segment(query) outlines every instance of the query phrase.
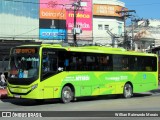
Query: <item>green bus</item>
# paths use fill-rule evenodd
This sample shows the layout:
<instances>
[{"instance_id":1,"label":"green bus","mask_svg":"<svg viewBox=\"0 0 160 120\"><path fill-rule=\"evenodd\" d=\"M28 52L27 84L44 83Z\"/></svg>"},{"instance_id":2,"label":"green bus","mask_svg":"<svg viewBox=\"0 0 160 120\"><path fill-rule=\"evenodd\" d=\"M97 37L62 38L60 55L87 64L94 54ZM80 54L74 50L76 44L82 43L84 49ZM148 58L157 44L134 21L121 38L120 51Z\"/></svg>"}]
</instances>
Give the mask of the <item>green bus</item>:
<instances>
[{"instance_id":1,"label":"green bus","mask_svg":"<svg viewBox=\"0 0 160 120\"><path fill-rule=\"evenodd\" d=\"M62 46L58 44L42 44L40 45L25 45L19 46L12 48L10 55L9 65L8 84L7 91L8 89L8 96L18 98L34 99L38 101L55 98L60 98L62 102L67 103L79 97L88 96L93 96L113 94L121 94L125 98L129 98L133 96L133 93L138 93L152 90L158 88L158 58L156 54L143 53L131 51L128 51L122 48L116 48L97 46L84 46L80 47Z\"/></svg>"}]
</instances>

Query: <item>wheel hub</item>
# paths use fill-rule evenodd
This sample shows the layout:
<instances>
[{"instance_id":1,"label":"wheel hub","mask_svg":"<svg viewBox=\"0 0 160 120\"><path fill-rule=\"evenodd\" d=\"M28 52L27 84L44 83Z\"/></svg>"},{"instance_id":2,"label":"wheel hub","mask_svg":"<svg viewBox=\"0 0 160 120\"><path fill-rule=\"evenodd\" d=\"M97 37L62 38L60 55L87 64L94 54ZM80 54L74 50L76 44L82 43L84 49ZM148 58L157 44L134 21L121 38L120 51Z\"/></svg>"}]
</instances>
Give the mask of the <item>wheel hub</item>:
<instances>
[{"instance_id":1,"label":"wheel hub","mask_svg":"<svg viewBox=\"0 0 160 120\"><path fill-rule=\"evenodd\" d=\"M68 91L64 91L64 97L68 99L71 98L70 92Z\"/></svg>"},{"instance_id":2,"label":"wheel hub","mask_svg":"<svg viewBox=\"0 0 160 120\"><path fill-rule=\"evenodd\" d=\"M129 86L127 87L125 87L125 91L126 97L131 96L131 87Z\"/></svg>"}]
</instances>

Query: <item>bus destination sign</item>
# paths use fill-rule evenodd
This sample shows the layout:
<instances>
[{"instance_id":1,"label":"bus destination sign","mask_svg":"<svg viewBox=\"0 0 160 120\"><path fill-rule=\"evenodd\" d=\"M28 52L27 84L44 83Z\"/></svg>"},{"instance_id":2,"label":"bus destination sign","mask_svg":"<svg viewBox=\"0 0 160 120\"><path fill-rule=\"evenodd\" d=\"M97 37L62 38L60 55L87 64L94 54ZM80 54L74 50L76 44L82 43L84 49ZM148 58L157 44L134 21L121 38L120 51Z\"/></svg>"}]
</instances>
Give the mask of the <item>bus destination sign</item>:
<instances>
[{"instance_id":1,"label":"bus destination sign","mask_svg":"<svg viewBox=\"0 0 160 120\"><path fill-rule=\"evenodd\" d=\"M19 54L32 54L36 53L36 49L34 48L16 48L15 50L14 48L14 53Z\"/></svg>"}]
</instances>

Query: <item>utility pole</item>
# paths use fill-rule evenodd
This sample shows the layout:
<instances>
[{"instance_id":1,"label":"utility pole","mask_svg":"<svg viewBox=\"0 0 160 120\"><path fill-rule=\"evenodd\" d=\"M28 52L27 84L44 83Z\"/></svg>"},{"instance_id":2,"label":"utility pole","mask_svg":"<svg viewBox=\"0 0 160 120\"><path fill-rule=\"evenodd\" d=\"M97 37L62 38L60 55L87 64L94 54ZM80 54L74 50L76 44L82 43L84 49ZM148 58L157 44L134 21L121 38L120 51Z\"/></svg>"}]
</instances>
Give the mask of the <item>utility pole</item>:
<instances>
[{"instance_id":1,"label":"utility pole","mask_svg":"<svg viewBox=\"0 0 160 120\"><path fill-rule=\"evenodd\" d=\"M132 38L130 42L131 42L131 50L133 50L133 45L135 45L134 42L134 30L139 27L139 26L144 24L148 26L149 24L149 20L147 19L142 19L144 18L138 19L135 18L134 20L133 18L131 19L132 25L132 29L129 33L133 32L132 33ZM135 26L135 23L138 23L140 21L144 21L139 25Z\"/></svg>"},{"instance_id":2,"label":"utility pole","mask_svg":"<svg viewBox=\"0 0 160 120\"><path fill-rule=\"evenodd\" d=\"M134 18L131 19L132 31L131 29L132 33L132 37L130 42L131 48L132 51L133 49L133 45L135 45L134 42L134 35L135 23L138 23L136 22L143 20L141 19L132 19Z\"/></svg>"},{"instance_id":3,"label":"utility pole","mask_svg":"<svg viewBox=\"0 0 160 120\"><path fill-rule=\"evenodd\" d=\"M133 43L134 39L133 41L134 37L134 25L133 20L131 20L132 26L132 36L130 44L131 46L131 50L133 50Z\"/></svg>"},{"instance_id":4,"label":"utility pole","mask_svg":"<svg viewBox=\"0 0 160 120\"><path fill-rule=\"evenodd\" d=\"M133 12L136 13L136 11L134 10L123 10L121 11L117 11L118 14L122 14L122 17L124 21L124 47L128 48L126 47L128 47L127 43L128 45L127 41L128 42L127 38L128 39L126 28L126 19L131 16L133 16L129 13ZM130 49L132 46L133 45L130 45Z\"/></svg>"},{"instance_id":5,"label":"utility pole","mask_svg":"<svg viewBox=\"0 0 160 120\"><path fill-rule=\"evenodd\" d=\"M76 0L72 5L73 9L68 9L68 11L73 11L74 13L73 12L74 19L73 23L74 21L72 31L73 36L73 40L74 46L77 46L77 34L81 33L83 31L79 28L77 28L77 23L76 25L77 18L76 20L77 15L77 11L82 11L84 10L80 10L78 9L84 5L81 5L81 0Z\"/></svg>"},{"instance_id":6,"label":"utility pole","mask_svg":"<svg viewBox=\"0 0 160 120\"><path fill-rule=\"evenodd\" d=\"M77 2L73 3L74 9L74 22L73 35L74 46L77 46L77 42L76 31L76 14L78 7L79 9L79 4L80 3Z\"/></svg>"},{"instance_id":7,"label":"utility pole","mask_svg":"<svg viewBox=\"0 0 160 120\"><path fill-rule=\"evenodd\" d=\"M67 4L70 5L72 5L72 8L68 9L65 10L69 11L73 11L73 14L72 14L74 18L73 17L73 21L74 19L73 24L72 32L73 36L73 42L74 46L77 46L77 34L78 34L82 33L82 29L79 27L81 26L76 24L77 20L76 16L77 18L77 11L85 11L82 9L78 9L80 8L88 6L87 5L87 3L88 1L83 0L83 2L80 0L73 0L75 1L71 4Z\"/></svg>"}]
</instances>

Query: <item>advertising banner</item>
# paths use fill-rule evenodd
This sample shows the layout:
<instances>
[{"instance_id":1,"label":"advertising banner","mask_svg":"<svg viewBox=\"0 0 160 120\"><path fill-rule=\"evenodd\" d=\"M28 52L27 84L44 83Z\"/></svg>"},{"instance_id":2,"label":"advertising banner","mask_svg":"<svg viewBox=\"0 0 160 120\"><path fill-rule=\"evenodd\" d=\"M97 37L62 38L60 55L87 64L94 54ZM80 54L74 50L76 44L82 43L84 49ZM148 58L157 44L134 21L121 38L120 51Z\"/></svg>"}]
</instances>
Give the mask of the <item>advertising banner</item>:
<instances>
[{"instance_id":1,"label":"advertising banner","mask_svg":"<svg viewBox=\"0 0 160 120\"><path fill-rule=\"evenodd\" d=\"M56 28L61 29L66 29L66 20L62 20L52 19L40 19L39 22L39 27L42 29L58 29Z\"/></svg>"},{"instance_id":2,"label":"advertising banner","mask_svg":"<svg viewBox=\"0 0 160 120\"><path fill-rule=\"evenodd\" d=\"M106 5L100 4L94 4L93 7L93 15L96 15L109 16L122 17L122 14L119 14L116 12L121 11L126 8L123 8L125 7L114 5L108 5L104 4Z\"/></svg>"},{"instance_id":3,"label":"advertising banner","mask_svg":"<svg viewBox=\"0 0 160 120\"><path fill-rule=\"evenodd\" d=\"M64 10L60 10L52 9L54 10L50 9L40 9L40 18L45 19L57 19L61 20L62 19L66 20L66 11Z\"/></svg>"},{"instance_id":4,"label":"advertising banner","mask_svg":"<svg viewBox=\"0 0 160 120\"><path fill-rule=\"evenodd\" d=\"M40 39L51 40L65 40L66 38L66 30L64 29L40 29Z\"/></svg>"},{"instance_id":5,"label":"advertising banner","mask_svg":"<svg viewBox=\"0 0 160 120\"><path fill-rule=\"evenodd\" d=\"M44 34L42 36L42 31L44 33L44 29L46 33L48 29L49 30L48 32L54 31L58 32L57 30L59 29L61 29L65 30L66 34L66 40L73 40L72 30L74 27L74 21L76 23L76 27L80 28L82 31L83 32L77 35L79 39L88 40L92 40L92 0L83 0L83 4L82 7L80 2L78 9L76 11L76 21L75 20L74 15L74 3L80 1L78 0L40 0L40 12L39 19L40 39L45 39L48 37L44 37ZM59 39L62 37L56 37L55 38Z\"/></svg>"},{"instance_id":6,"label":"advertising banner","mask_svg":"<svg viewBox=\"0 0 160 120\"><path fill-rule=\"evenodd\" d=\"M78 12L76 18L76 25L80 27L80 29L81 27L84 32L84 30L91 31L92 31L92 21L91 23L92 19L92 14L89 12L84 12L86 13L82 12ZM71 30L73 28L74 22L74 14L75 13L71 12L69 14L68 12L67 19L66 23L67 21L67 26L68 30Z\"/></svg>"}]
</instances>

